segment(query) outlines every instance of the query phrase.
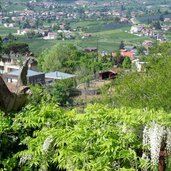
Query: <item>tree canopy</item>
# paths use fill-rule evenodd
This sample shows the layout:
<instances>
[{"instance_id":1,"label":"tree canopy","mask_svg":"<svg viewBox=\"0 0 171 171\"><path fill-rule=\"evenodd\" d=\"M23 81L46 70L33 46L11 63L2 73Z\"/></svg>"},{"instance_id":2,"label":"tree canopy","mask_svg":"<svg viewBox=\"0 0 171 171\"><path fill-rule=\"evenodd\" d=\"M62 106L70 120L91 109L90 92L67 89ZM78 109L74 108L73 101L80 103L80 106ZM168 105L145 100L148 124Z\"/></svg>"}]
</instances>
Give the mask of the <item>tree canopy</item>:
<instances>
[{"instance_id":1,"label":"tree canopy","mask_svg":"<svg viewBox=\"0 0 171 171\"><path fill-rule=\"evenodd\" d=\"M16 55L18 54L22 54L23 55L29 52L30 52L28 44L19 42L10 42L8 43L3 45L3 53L8 54L6 55L10 55L10 53L12 53Z\"/></svg>"},{"instance_id":2,"label":"tree canopy","mask_svg":"<svg viewBox=\"0 0 171 171\"><path fill-rule=\"evenodd\" d=\"M119 78L117 80L115 83L115 93L113 96L115 103L115 105L123 106L127 106L137 108L146 108L163 109L167 111L171 110L170 100L171 102L171 92L169 88L167 88L171 86L171 80L169 79L171 76L170 68L171 66L170 49L170 45L168 44L164 44L155 49L155 48L151 50L151 54L147 57L146 58L146 62L144 65L146 72L139 73L137 72L131 72L124 74Z\"/></svg>"},{"instance_id":3,"label":"tree canopy","mask_svg":"<svg viewBox=\"0 0 171 171\"><path fill-rule=\"evenodd\" d=\"M79 61L79 56L80 56L79 52L76 47L70 44L60 44L62 45L57 45L52 47L50 50L45 50L41 55L40 53L39 60L40 68L44 71L54 71L59 70L64 72L68 72L71 73L76 70L78 59Z\"/></svg>"}]
</instances>

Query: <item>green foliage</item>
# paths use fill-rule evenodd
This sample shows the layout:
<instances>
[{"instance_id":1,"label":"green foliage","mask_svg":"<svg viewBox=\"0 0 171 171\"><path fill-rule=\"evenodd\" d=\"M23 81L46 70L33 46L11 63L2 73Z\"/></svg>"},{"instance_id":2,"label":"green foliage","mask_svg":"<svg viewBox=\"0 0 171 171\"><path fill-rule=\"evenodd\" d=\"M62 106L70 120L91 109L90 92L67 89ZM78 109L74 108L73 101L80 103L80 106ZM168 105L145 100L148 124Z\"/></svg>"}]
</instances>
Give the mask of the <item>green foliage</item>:
<instances>
[{"instance_id":1,"label":"green foliage","mask_svg":"<svg viewBox=\"0 0 171 171\"><path fill-rule=\"evenodd\" d=\"M95 73L97 73L95 72L99 70L99 62L97 60L97 53L85 53L80 59L77 74L79 78L79 82L86 82L88 85L91 79L92 80L94 76Z\"/></svg>"},{"instance_id":2,"label":"green foliage","mask_svg":"<svg viewBox=\"0 0 171 171\"><path fill-rule=\"evenodd\" d=\"M41 103L36 106L28 105L25 110L15 117L13 125L13 130L21 132L23 136L20 144L25 145L26 148L15 155L15 157L20 158L20 168L29 168L32 170L54 167L69 170L115 170L135 170L146 167L150 167L149 162L141 158L143 148L142 143L142 132L144 125L145 125L154 121L162 125L171 126L169 121L170 115L160 111L159 112L127 108L113 109L106 105L101 105L97 104L93 105L89 105L86 109L84 114L78 114L75 110L69 111L64 111L53 104Z\"/></svg>"},{"instance_id":3,"label":"green foliage","mask_svg":"<svg viewBox=\"0 0 171 171\"><path fill-rule=\"evenodd\" d=\"M72 120L70 122L70 116L64 113L64 110L61 109L56 105L52 103L41 103L37 106L29 105L25 108L25 110L15 117L13 125L13 129L18 132L22 132L21 136L22 134L20 145L26 145L26 149L16 154L15 157L20 157L19 166L22 168L34 170L42 169L44 168L51 167L54 165L57 169L58 165L59 164L55 163L53 165L54 156L59 154L55 154L52 150L51 152L46 152L46 148L50 150L50 147L52 147L56 148L58 146L52 146L48 147L48 145L44 144L44 142L50 134L55 133L56 129L57 129L59 134L64 134L63 130L68 124L68 128L72 123L73 125ZM51 141L50 139L49 137L49 141ZM60 137L60 135L57 136Z\"/></svg>"},{"instance_id":4,"label":"green foliage","mask_svg":"<svg viewBox=\"0 0 171 171\"><path fill-rule=\"evenodd\" d=\"M125 57L123 63L122 64L123 68L128 69L132 68L131 67L131 61L129 57Z\"/></svg>"},{"instance_id":5,"label":"green foliage","mask_svg":"<svg viewBox=\"0 0 171 171\"><path fill-rule=\"evenodd\" d=\"M140 55L144 55L146 50L143 46L141 46L137 48L137 54Z\"/></svg>"},{"instance_id":6,"label":"green foliage","mask_svg":"<svg viewBox=\"0 0 171 171\"><path fill-rule=\"evenodd\" d=\"M171 76L170 68L171 66L170 49L170 45L163 45L159 46L158 50L154 50L152 54L147 58L146 71L147 72L139 73L128 73L124 75L121 76L117 81L115 85L115 92L114 97L115 105L123 106L127 106L137 108L148 108L161 109L161 108L167 111L171 110L170 100L171 102L171 92L169 88L167 88L171 86L171 80L169 79Z\"/></svg>"},{"instance_id":7,"label":"green foliage","mask_svg":"<svg viewBox=\"0 0 171 171\"><path fill-rule=\"evenodd\" d=\"M148 148L142 145L143 127L153 122L170 129L171 125L170 120L171 116L170 109L171 93L170 89L171 85L171 71L170 44L163 44L156 49L152 49L146 65L146 72L142 73L130 72L123 75L116 81L114 82L115 88L110 87L111 91L114 90L114 96L108 95L110 99L117 107L121 105L121 108L113 108L108 105L96 104L87 106L84 113L80 113L75 110L65 110L56 105L56 101L65 104L68 99L69 91L73 84L68 80L60 81L55 83L52 92L37 86L32 88L33 95L30 100L30 103L19 112L6 114L0 112L0 148L1 154L0 169L12 171L13 170L21 170L25 171L32 170L48 170L50 171L64 169L68 170L97 171L105 170L108 171L130 171L147 169L152 170L150 161L142 158L142 152ZM78 61L78 66L81 72L85 72L89 76L94 73L95 69L104 68L101 64L102 59L93 54L84 54Z\"/></svg>"},{"instance_id":8,"label":"green foliage","mask_svg":"<svg viewBox=\"0 0 171 171\"><path fill-rule=\"evenodd\" d=\"M73 84L73 80L71 79L67 79L63 80L59 80L57 81L53 84L51 89L52 89L51 93L53 97L53 100L57 102L58 103L63 106L63 105L67 105L67 104L71 103L72 100L71 100L70 96L72 89L74 85Z\"/></svg>"},{"instance_id":9,"label":"green foliage","mask_svg":"<svg viewBox=\"0 0 171 171\"><path fill-rule=\"evenodd\" d=\"M5 37L11 42L15 41L16 39L16 37L11 33L9 33L8 36Z\"/></svg>"},{"instance_id":10,"label":"green foliage","mask_svg":"<svg viewBox=\"0 0 171 171\"><path fill-rule=\"evenodd\" d=\"M57 46L51 47L53 48L49 50L45 50L42 54L39 55L39 62L40 68L44 71L57 71L55 70L71 73L75 73L78 77L78 83L86 82L87 84L94 78L96 78L97 73L101 70L108 69L113 66L112 65L111 58L107 56L103 57L102 57L97 53L88 53L80 51L74 46L72 45L68 45L65 44Z\"/></svg>"},{"instance_id":11,"label":"green foliage","mask_svg":"<svg viewBox=\"0 0 171 171\"><path fill-rule=\"evenodd\" d=\"M33 95L29 96L29 102L30 104L34 104L36 105L42 102L42 101L49 102L52 100L52 96L49 91L48 88L43 87L39 85L33 85L35 86L30 85L31 90L32 94Z\"/></svg>"},{"instance_id":12,"label":"green foliage","mask_svg":"<svg viewBox=\"0 0 171 171\"><path fill-rule=\"evenodd\" d=\"M119 46L119 49L124 49L124 45L125 46L123 41L122 40Z\"/></svg>"},{"instance_id":13,"label":"green foliage","mask_svg":"<svg viewBox=\"0 0 171 171\"><path fill-rule=\"evenodd\" d=\"M161 25L159 21L157 21L153 23L153 27L157 30L160 30L161 29Z\"/></svg>"},{"instance_id":14,"label":"green foliage","mask_svg":"<svg viewBox=\"0 0 171 171\"><path fill-rule=\"evenodd\" d=\"M5 114L1 112L0 113L0 134L5 133L9 128L11 122L9 117L7 116L5 116Z\"/></svg>"},{"instance_id":15,"label":"green foliage","mask_svg":"<svg viewBox=\"0 0 171 171\"><path fill-rule=\"evenodd\" d=\"M28 44L24 43L12 42L8 42L10 43L4 44L3 48L3 52L7 54L8 56L10 53L14 53L16 56L17 52L19 54L25 54L29 52L29 48Z\"/></svg>"},{"instance_id":16,"label":"green foliage","mask_svg":"<svg viewBox=\"0 0 171 171\"><path fill-rule=\"evenodd\" d=\"M58 45L54 46L49 50L45 50L39 57L39 62L40 68L44 71L56 71L61 70L59 71L67 72L71 73L76 70L77 62L79 58L79 52L76 48L76 47L70 44L68 45L60 44L62 45Z\"/></svg>"},{"instance_id":17,"label":"green foliage","mask_svg":"<svg viewBox=\"0 0 171 171\"><path fill-rule=\"evenodd\" d=\"M13 154L19 151L18 150L16 147L17 145L18 138L14 132L13 131L12 126L11 128L12 122L12 117L8 116L8 115L1 112L0 113L0 160L0 170L3 168L1 168L3 165L5 169L11 171L14 167L15 169L16 163L17 163L15 158L13 158Z\"/></svg>"}]
</instances>

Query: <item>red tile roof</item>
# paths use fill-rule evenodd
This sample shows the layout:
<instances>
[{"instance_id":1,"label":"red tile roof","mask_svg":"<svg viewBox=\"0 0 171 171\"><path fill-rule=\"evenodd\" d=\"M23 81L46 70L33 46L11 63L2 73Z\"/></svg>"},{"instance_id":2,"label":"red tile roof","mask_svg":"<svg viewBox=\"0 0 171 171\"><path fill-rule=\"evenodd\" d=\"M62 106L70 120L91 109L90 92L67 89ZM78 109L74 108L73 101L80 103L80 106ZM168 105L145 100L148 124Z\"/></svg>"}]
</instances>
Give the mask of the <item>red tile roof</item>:
<instances>
[{"instance_id":1,"label":"red tile roof","mask_svg":"<svg viewBox=\"0 0 171 171\"><path fill-rule=\"evenodd\" d=\"M125 57L128 57L132 60L134 60L135 56L133 52L127 51L121 51L121 55Z\"/></svg>"}]
</instances>

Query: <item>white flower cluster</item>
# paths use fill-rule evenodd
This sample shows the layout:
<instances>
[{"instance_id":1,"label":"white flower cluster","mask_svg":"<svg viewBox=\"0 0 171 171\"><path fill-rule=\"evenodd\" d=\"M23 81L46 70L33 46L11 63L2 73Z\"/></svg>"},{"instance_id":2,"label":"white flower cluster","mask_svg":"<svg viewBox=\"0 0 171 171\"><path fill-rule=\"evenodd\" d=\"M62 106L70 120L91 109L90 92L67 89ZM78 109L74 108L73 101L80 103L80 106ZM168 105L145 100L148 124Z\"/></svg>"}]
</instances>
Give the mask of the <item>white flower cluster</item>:
<instances>
[{"instance_id":1,"label":"white flower cluster","mask_svg":"<svg viewBox=\"0 0 171 171\"><path fill-rule=\"evenodd\" d=\"M115 170L119 170L120 169L120 165L119 162L114 161L112 162L112 166Z\"/></svg>"},{"instance_id":2,"label":"white flower cluster","mask_svg":"<svg viewBox=\"0 0 171 171\"><path fill-rule=\"evenodd\" d=\"M166 149L168 153L171 153L171 128L167 128L167 134L166 145Z\"/></svg>"},{"instance_id":3,"label":"white flower cluster","mask_svg":"<svg viewBox=\"0 0 171 171\"><path fill-rule=\"evenodd\" d=\"M43 144L43 149L47 154L50 144L51 144L53 140L52 136L50 136L46 138Z\"/></svg>"},{"instance_id":4,"label":"white flower cluster","mask_svg":"<svg viewBox=\"0 0 171 171\"><path fill-rule=\"evenodd\" d=\"M122 128L122 132L125 133L126 133L128 129L127 128L126 124L124 123L123 122Z\"/></svg>"},{"instance_id":5,"label":"white flower cluster","mask_svg":"<svg viewBox=\"0 0 171 171\"><path fill-rule=\"evenodd\" d=\"M150 126L149 127L145 126L143 133L143 145L148 145L150 148L151 158L151 162L154 164L158 163L160 152L161 146L163 139L166 135L167 133L165 128L154 122L151 122Z\"/></svg>"},{"instance_id":6,"label":"white flower cluster","mask_svg":"<svg viewBox=\"0 0 171 171\"><path fill-rule=\"evenodd\" d=\"M26 155L28 156L24 156L20 158L19 164L20 166L26 163L26 162L31 160L32 158L32 156L30 155Z\"/></svg>"}]
</instances>

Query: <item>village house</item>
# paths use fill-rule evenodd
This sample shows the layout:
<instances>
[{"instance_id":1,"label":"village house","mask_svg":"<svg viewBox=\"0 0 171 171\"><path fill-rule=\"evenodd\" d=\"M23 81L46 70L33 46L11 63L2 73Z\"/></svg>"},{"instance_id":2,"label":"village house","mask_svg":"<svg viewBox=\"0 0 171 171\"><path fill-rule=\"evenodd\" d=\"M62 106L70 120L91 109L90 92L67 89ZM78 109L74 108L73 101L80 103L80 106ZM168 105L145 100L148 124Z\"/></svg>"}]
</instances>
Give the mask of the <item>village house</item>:
<instances>
[{"instance_id":1,"label":"village house","mask_svg":"<svg viewBox=\"0 0 171 171\"><path fill-rule=\"evenodd\" d=\"M27 35L25 34L30 33L34 30L28 29L21 29L23 30L20 29L16 31L18 32L15 34L20 35Z\"/></svg>"},{"instance_id":2,"label":"village house","mask_svg":"<svg viewBox=\"0 0 171 171\"><path fill-rule=\"evenodd\" d=\"M164 18L164 22L171 22L171 18Z\"/></svg>"},{"instance_id":3,"label":"village house","mask_svg":"<svg viewBox=\"0 0 171 171\"><path fill-rule=\"evenodd\" d=\"M82 39L91 37L93 35L89 33L82 33L81 36Z\"/></svg>"},{"instance_id":4,"label":"village house","mask_svg":"<svg viewBox=\"0 0 171 171\"><path fill-rule=\"evenodd\" d=\"M129 60L134 60L135 58L135 54L133 52L129 51L127 51L123 49L123 50L120 51L120 54L124 57L129 57L131 59Z\"/></svg>"},{"instance_id":5,"label":"village house","mask_svg":"<svg viewBox=\"0 0 171 171\"><path fill-rule=\"evenodd\" d=\"M120 54L124 57L128 57L131 59L129 60L134 60L135 58L135 56L137 52L137 50L135 46L125 46L123 47L125 48L120 50Z\"/></svg>"},{"instance_id":6,"label":"village house","mask_svg":"<svg viewBox=\"0 0 171 171\"><path fill-rule=\"evenodd\" d=\"M11 54L10 57L5 55L2 56L0 60L0 72L1 74L5 74L12 71L18 70L20 67L20 62L19 60L15 55ZM35 58L31 58L31 60L29 62L29 69L36 70L37 70L37 60L36 62ZM25 60L24 58L23 60Z\"/></svg>"},{"instance_id":7,"label":"village house","mask_svg":"<svg viewBox=\"0 0 171 171\"><path fill-rule=\"evenodd\" d=\"M140 62L139 59L136 59L132 61L132 66L135 66L138 73L139 72L144 72L145 70L145 64L146 66L147 62Z\"/></svg>"},{"instance_id":8,"label":"village house","mask_svg":"<svg viewBox=\"0 0 171 171\"><path fill-rule=\"evenodd\" d=\"M49 39L57 39L58 35L57 33L49 32L47 36L42 39L44 39L48 40Z\"/></svg>"},{"instance_id":9,"label":"village house","mask_svg":"<svg viewBox=\"0 0 171 171\"><path fill-rule=\"evenodd\" d=\"M141 25L135 25L131 27L130 33L132 34L136 33L140 33L143 29L144 27Z\"/></svg>"},{"instance_id":10,"label":"village house","mask_svg":"<svg viewBox=\"0 0 171 171\"><path fill-rule=\"evenodd\" d=\"M4 27L9 27L10 28L14 27L14 23L4 23Z\"/></svg>"},{"instance_id":11,"label":"village house","mask_svg":"<svg viewBox=\"0 0 171 171\"><path fill-rule=\"evenodd\" d=\"M152 48L153 41L149 40L145 40L142 44L142 45L144 48L149 49L151 46Z\"/></svg>"},{"instance_id":12,"label":"village house","mask_svg":"<svg viewBox=\"0 0 171 171\"><path fill-rule=\"evenodd\" d=\"M129 22L129 19L124 17L123 16L120 20L120 22Z\"/></svg>"}]
</instances>

